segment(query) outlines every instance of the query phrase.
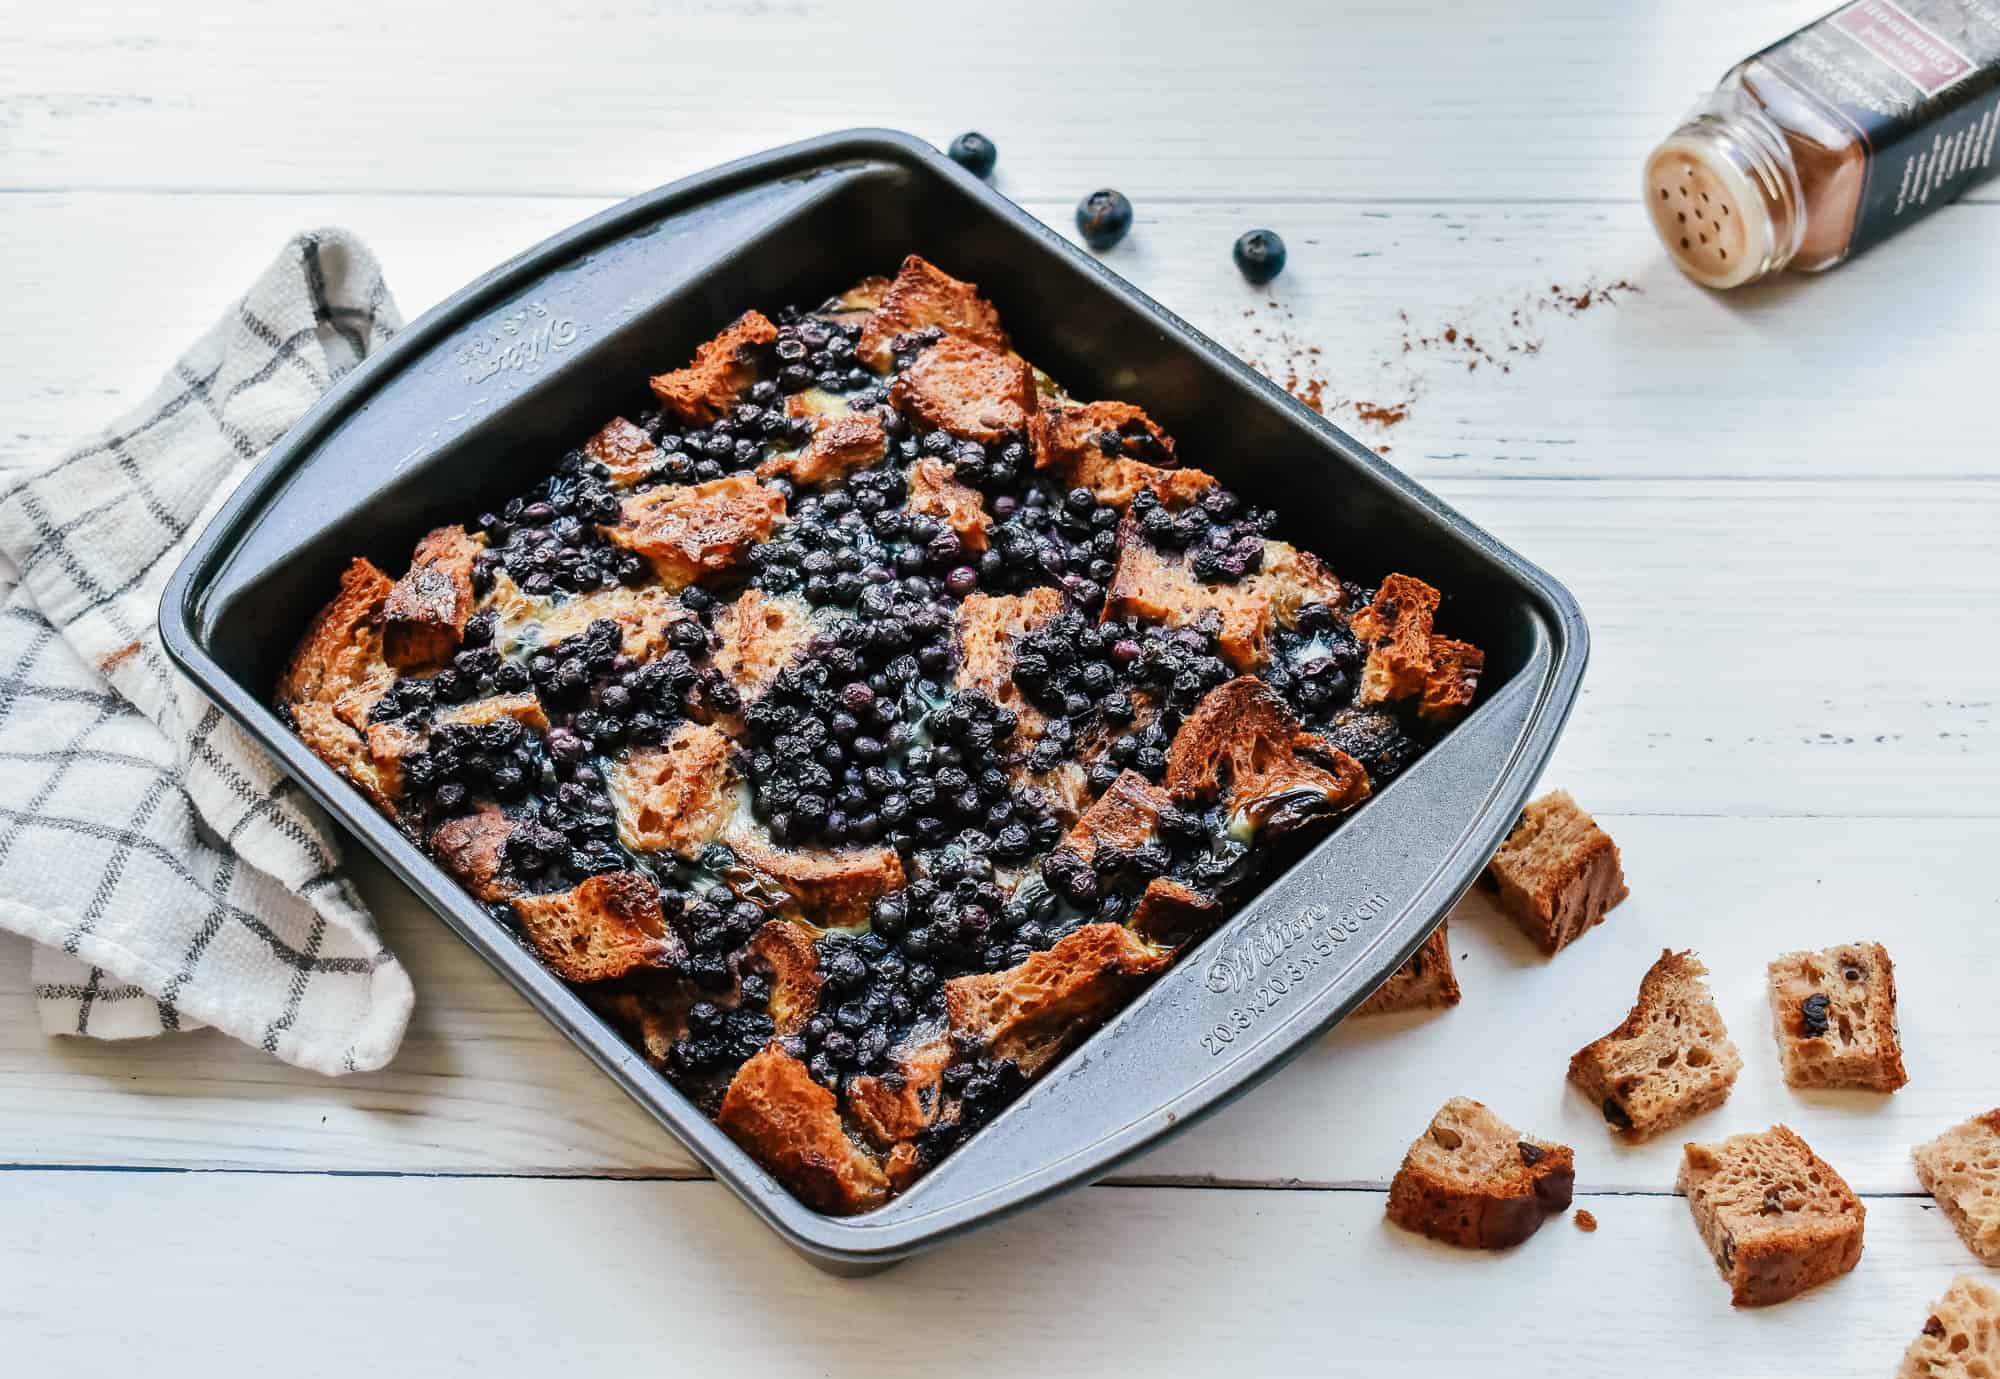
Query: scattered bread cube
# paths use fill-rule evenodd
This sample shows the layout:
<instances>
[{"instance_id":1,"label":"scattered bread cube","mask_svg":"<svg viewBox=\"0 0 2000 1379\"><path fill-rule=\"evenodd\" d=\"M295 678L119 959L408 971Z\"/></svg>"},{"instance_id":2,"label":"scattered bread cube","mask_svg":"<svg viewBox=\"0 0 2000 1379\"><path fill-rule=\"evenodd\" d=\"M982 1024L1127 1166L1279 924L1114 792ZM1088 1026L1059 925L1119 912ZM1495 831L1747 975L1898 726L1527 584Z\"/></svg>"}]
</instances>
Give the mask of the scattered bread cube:
<instances>
[{"instance_id":1,"label":"scattered bread cube","mask_svg":"<svg viewBox=\"0 0 2000 1379\"><path fill-rule=\"evenodd\" d=\"M717 1120L723 1129L813 1209L829 1214L850 1215L880 1205L888 1196L889 1182L876 1160L847 1136L833 1092L813 1080L805 1064L787 1054L775 1042L745 1062L738 1070L723 1097Z\"/></svg>"},{"instance_id":2,"label":"scattered bread cube","mask_svg":"<svg viewBox=\"0 0 2000 1379\"><path fill-rule=\"evenodd\" d=\"M1363 1016L1423 1009L1443 1009L1459 1004L1461 994L1454 970L1449 941L1448 922L1440 923L1411 958L1391 975L1354 1013Z\"/></svg>"},{"instance_id":3,"label":"scattered bread cube","mask_svg":"<svg viewBox=\"0 0 2000 1379\"><path fill-rule=\"evenodd\" d=\"M1577 1052L1571 1060L1568 1079L1598 1104L1607 1122L1631 1141L1641 1141L1723 1104L1742 1068L1742 1059L1702 978L1708 970L1692 953L1666 950L1644 976L1634 1006L1620 1027Z\"/></svg>"},{"instance_id":4,"label":"scattered bread cube","mask_svg":"<svg viewBox=\"0 0 2000 1379\"><path fill-rule=\"evenodd\" d=\"M1959 1276L1939 1301L1934 1304L1922 1330L1906 1351L1897 1379L1996 1379L2000 1374L2000 1290L1969 1276Z\"/></svg>"},{"instance_id":5,"label":"scattered bread cube","mask_svg":"<svg viewBox=\"0 0 2000 1379\"><path fill-rule=\"evenodd\" d=\"M1816 952L1793 952L1769 963L1769 992L1776 1038L1786 1081L1792 1087L1861 1088L1891 1093L1907 1083L1897 1022L1897 1000L1893 964L1880 943L1854 943Z\"/></svg>"},{"instance_id":6,"label":"scattered bread cube","mask_svg":"<svg viewBox=\"0 0 2000 1379\"><path fill-rule=\"evenodd\" d=\"M1489 864L1489 874L1498 887L1502 907L1545 954L1551 957L1597 924L1628 895L1618 847L1566 791L1555 790L1531 802Z\"/></svg>"},{"instance_id":7,"label":"scattered bread cube","mask_svg":"<svg viewBox=\"0 0 2000 1379\"><path fill-rule=\"evenodd\" d=\"M1717 1143L1686 1145L1677 1185L1687 1198L1693 1218L1738 1306L1763 1306L1786 1300L1854 1269L1862 1253L1866 1209L1838 1173L1789 1128L1780 1124L1763 1133L1737 1135Z\"/></svg>"},{"instance_id":8,"label":"scattered bread cube","mask_svg":"<svg viewBox=\"0 0 2000 1379\"><path fill-rule=\"evenodd\" d=\"M1987 1264L2000 1268L2000 1107L1962 1123L1913 1151L1917 1175L1924 1189L1932 1195L1971 1251Z\"/></svg>"},{"instance_id":9,"label":"scattered bread cube","mask_svg":"<svg viewBox=\"0 0 2000 1379\"><path fill-rule=\"evenodd\" d=\"M743 314L712 339L699 346L690 366L651 378L650 385L655 396L682 419L699 423L712 422L723 415L739 395L755 382L757 353L777 340L777 327L754 309Z\"/></svg>"},{"instance_id":10,"label":"scattered bread cube","mask_svg":"<svg viewBox=\"0 0 2000 1379\"><path fill-rule=\"evenodd\" d=\"M1410 1148L1391 1185L1386 1208L1390 1221L1445 1243L1468 1248L1499 1249L1515 1246L1537 1231L1546 1217L1569 1209L1574 1183L1574 1157L1570 1147L1521 1135L1478 1101L1456 1096L1447 1101Z\"/></svg>"},{"instance_id":11,"label":"scattered bread cube","mask_svg":"<svg viewBox=\"0 0 2000 1379\"><path fill-rule=\"evenodd\" d=\"M568 891L515 897L512 904L526 934L549 967L567 980L580 983L615 979L642 968L668 966L683 953L678 938L664 925L657 888L646 875L636 872L612 872L589 877Z\"/></svg>"}]
</instances>

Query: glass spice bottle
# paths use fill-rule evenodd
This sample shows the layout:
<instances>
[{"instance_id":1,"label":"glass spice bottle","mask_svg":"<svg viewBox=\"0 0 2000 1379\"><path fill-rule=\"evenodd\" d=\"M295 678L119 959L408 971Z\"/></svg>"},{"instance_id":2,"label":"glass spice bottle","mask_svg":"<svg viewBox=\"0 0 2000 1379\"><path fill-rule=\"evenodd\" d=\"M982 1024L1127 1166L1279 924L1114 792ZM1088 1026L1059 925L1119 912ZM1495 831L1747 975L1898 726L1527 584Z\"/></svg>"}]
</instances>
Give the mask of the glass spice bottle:
<instances>
[{"instance_id":1,"label":"glass spice bottle","mask_svg":"<svg viewBox=\"0 0 2000 1379\"><path fill-rule=\"evenodd\" d=\"M1737 65L1646 160L1643 194L1661 240L1685 274L1711 288L1731 288L1791 268L1814 273L1832 267L1934 210L1993 174L1996 135L2000 135L2000 0L1855 0Z\"/></svg>"}]
</instances>

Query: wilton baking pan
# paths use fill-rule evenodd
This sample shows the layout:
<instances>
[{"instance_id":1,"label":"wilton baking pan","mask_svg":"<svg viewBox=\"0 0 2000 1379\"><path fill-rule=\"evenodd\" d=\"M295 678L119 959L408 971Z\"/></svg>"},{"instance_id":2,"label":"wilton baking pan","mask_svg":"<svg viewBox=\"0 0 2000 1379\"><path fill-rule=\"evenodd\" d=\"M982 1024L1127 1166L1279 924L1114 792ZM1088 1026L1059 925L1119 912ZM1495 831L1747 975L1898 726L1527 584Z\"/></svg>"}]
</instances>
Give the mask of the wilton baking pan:
<instances>
[{"instance_id":1,"label":"wilton baking pan","mask_svg":"<svg viewBox=\"0 0 2000 1379\"><path fill-rule=\"evenodd\" d=\"M854 1272L879 1266L1092 1178L1248 1089L1355 1007L1414 951L1475 877L1516 817L1575 699L1588 648L1584 620L1568 592L1219 347L918 139L890 131L851 131L791 145L647 193L573 227L471 283L350 374L279 443L223 508L169 583L160 612L166 646L185 671L545 1015L794 1246L825 1267ZM1404 570L1450 592L1449 624L1488 651L1482 699L1471 715L1373 799L1272 878L1247 904L991 1123L899 1197L862 1217L825 1217L800 1203L654 1070L528 949L281 723L267 699L290 646L356 552L396 570L420 533L512 494L627 400L635 381L680 359L745 307L821 299L916 252L981 286L1027 356L1080 397L1134 401L1178 438L1181 454L1281 517L1280 536L1320 553L1353 578Z\"/></svg>"}]
</instances>

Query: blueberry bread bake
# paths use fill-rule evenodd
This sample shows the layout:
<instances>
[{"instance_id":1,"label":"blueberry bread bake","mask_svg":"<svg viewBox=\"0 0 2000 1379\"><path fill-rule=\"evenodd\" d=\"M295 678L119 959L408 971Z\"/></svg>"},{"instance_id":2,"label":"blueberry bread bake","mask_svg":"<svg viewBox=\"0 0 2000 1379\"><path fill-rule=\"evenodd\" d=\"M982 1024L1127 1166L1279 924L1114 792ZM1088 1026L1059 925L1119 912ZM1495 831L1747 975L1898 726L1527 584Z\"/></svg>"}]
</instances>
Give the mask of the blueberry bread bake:
<instances>
[{"instance_id":1,"label":"blueberry bread bake","mask_svg":"<svg viewBox=\"0 0 2000 1379\"><path fill-rule=\"evenodd\" d=\"M1326 826L1400 771L1472 705L1483 653L1437 631L1440 591L1405 573L1363 587L1272 535L1274 520L1177 456L1174 439L1128 402L1078 402L1012 350L996 310L974 288L915 256L813 311L747 312L603 428L504 506L424 536L399 578L356 558L298 645L275 695L287 722L802 1200L830 1214L870 1210L925 1172L1220 921L1282 838Z\"/></svg>"}]
</instances>

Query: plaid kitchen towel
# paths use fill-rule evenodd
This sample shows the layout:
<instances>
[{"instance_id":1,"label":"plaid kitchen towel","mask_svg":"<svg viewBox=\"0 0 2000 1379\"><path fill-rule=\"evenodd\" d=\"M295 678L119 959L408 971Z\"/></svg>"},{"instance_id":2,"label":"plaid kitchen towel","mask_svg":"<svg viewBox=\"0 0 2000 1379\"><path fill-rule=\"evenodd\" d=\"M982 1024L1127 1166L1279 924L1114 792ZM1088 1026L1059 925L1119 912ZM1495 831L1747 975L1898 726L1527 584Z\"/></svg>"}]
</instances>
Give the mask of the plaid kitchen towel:
<instances>
[{"instance_id":1,"label":"plaid kitchen towel","mask_svg":"<svg viewBox=\"0 0 2000 1379\"><path fill-rule=\"evenodd\" d=\"M226 316L189 350L140 408L40 473L0 475L0 551L14 565L16 584L0 583L0 925L32 939L31 977L45 1030L118 1039L211 1025L301 1067L329 1074L382 1067L396 1052L413 1006L412 985L343 875L330 823L164 656L156 620L162 586L208 518L268 448L346 371L389 338L401 320L372 255L348 233L331 229L296 237Z\"/></svg>"}]
</instances>

